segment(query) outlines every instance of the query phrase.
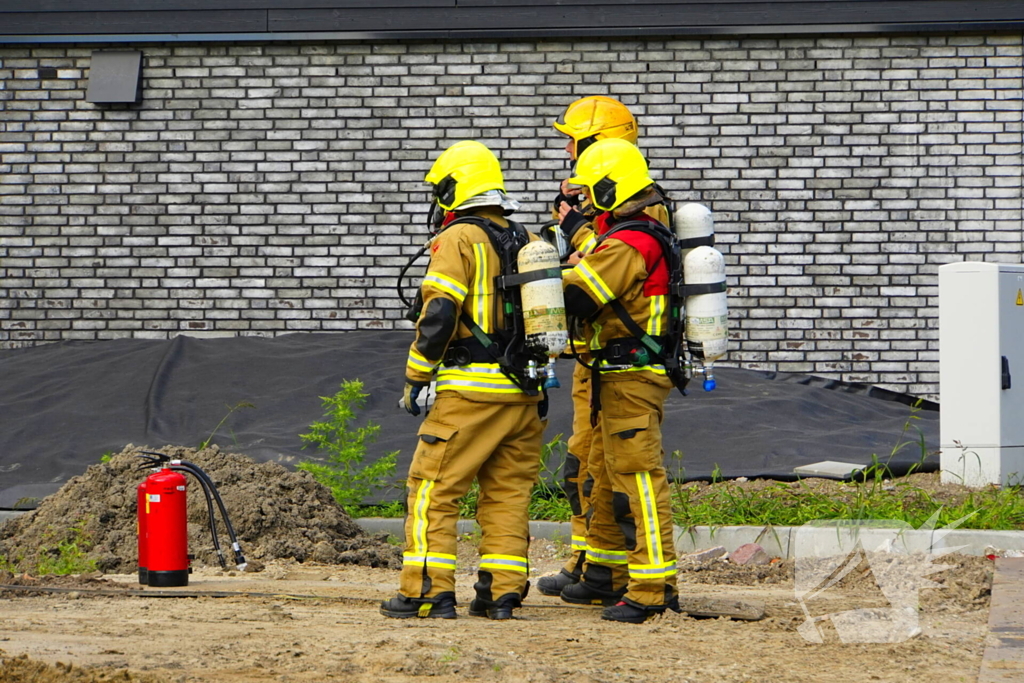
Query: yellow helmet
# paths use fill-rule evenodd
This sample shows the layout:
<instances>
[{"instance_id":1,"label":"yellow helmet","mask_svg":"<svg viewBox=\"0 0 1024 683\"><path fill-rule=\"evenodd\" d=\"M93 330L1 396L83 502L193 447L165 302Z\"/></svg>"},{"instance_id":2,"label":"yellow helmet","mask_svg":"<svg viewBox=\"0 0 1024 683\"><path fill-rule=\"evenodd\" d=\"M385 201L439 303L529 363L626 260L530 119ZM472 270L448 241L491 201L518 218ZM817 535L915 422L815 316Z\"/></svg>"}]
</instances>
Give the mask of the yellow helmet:
<instances>
[{"instance_id":1,"label":"yellow helmet","mask_svg":"<svg viewBox=\"0 0 1024 683\"><path fill-rule=\"evenodd\" d=\"M580 157L576 165L576 175L567 181L572 184L584 186L589 189L592 202L596 208L606 211L612 211L634 195L654 183L650 177L647 163L642 154L636 146L622 139L604 139L596 142L587 148Z\"/></svg>"},{"instance_id":2,"label":"yellow helmet","mask_svg":"<svg viewBox=\"0 0 1024 683\"><path fill-rule=\"evenodd\" d=\"M575 154L577 158L592 144L600 139L619 138L635 144L638 137L638 128L635 118L626 106L613 98L602 96L589 96L578 100L569 105L553 124L556 129L575 140Z\"/></svg>"},{"instance_id":3,"label":"yellow helmet","mask_svg":"<svg viewBox=\"0 0 1024 683\"><path fill-rule=\"evenodd\" d=\"M425 181L434 185L434 196L439 206L447 211L456 209L467 200L488 190L499 190L504 192L503 176L497 157L484 145L476 141L461 141L452 145L439 156L426 176Z\"/></svg>"}]
</instances>

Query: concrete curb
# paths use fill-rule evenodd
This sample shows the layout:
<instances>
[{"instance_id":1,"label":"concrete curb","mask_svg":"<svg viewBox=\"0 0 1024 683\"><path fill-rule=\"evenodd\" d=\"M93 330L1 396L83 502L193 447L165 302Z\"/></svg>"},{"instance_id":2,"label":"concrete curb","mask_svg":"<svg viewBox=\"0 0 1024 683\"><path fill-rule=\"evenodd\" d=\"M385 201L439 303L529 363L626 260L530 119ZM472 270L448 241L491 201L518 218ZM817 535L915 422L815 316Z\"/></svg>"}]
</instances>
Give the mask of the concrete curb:
<instances>
[{"instance_id":1,"label":"concrete curb","mask_svg":"<svg viewBox=\"0 0 1024 683\"><path fill-rule=\"evenodd\" d=\"M0 525L7 520L25 514L21 511L0 511Z\"/></svg>"},{"instance_id":2,"label":"concrete curb","mask_svg":"<svg viewBox=\"0 0 1024 683\"><path fill-rule=\"evenodd\" d=\"M698 526L687 529L675 526L676 552L682 555L717 546L724 546L729 553L747 543L760 543L769 555L786 559L847 553L860 541L867 550L888 549L897 552L938 554L949 552L980 556L990 549L1001 551L1024 551L1024 531L876 529L864 528L856 534L835 528L735 526L721 527ZM532 537L564 542L571 540L571 524L564 522L530 521L530 532ZM369 533L388 533L401 537L404 533L404 519L361 518L354 520ZM459 534L471 533L479 529L472 520L459 520Z\"/></svg>"},{"instance_id":3,"label":"concrete curb","mask_svg":"<svg viewBox=\"0 0 1024 683\"><path fill-rule=\"evenodd\" d=\"M729 553L747 543L759 543L770 556L788 559L811 556L823 556L849 552L859 539L866 549L888 548L898 552L943 554L949 552L980 556L990 549L1001 551L1024 551L1024 531L995 531L962 529L948 530L926 530L861 529L858 537L834 528L736 526L718 527L698 526L687 529L675 526L675 541L677 552L682 555L717 546L724 546ZM571 539L571 526L568 522L530 521L530 536L566 543ZM405 520L397 518L360 518L353 520L369 534L388 534L403 538ZM480 531L474 520L458 520L458 534L470 534ZM0 511L0 523L25 513L19 511Z\"/></svg>"}]
</instances>

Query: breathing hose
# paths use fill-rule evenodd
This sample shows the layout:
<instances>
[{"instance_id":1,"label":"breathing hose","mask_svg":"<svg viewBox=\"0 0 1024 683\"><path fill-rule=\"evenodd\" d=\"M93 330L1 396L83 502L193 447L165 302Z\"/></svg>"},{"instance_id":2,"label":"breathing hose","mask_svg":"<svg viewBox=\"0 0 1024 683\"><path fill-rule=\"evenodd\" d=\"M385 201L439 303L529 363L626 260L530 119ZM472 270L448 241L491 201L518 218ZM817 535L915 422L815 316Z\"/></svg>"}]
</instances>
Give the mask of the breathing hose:
<instances>
[{"instance_id":1,"label":"breathing hose","mask_svg":"<svg viewBox=\"0 0 1024 683\"><path fill-rule=\"evenodd\" d=\"M179 465L183 467L188 468L204 481L206 486L209 486L223 518L228 534L231 540L235 563L238 569L243 572L247 564L236 535L221 497L216 487L210 478L203 470L193 463L179 460L177 461L172 460L171 463Z\"/></svg>"},{"instance_id":2,"label":"breathing hose","mask_svg":"<svg viewBox=\"0 0 1024 683\"><path fill-rule=\"evenodd\" d=\"M215 549L217 553L220 566L224 569L227 569L226 560L220 544L217 532L213 498L205 483L200 478L196 477L199 482L206 501L211 535ZM195 473L188 468L177 466L172 466L168 469L191 474L195 477Z\"/></svg>"},{"instance_id":3,"label":"breathing hose","mask_svg":"<svg viewBox=\"0 0 1024 683\"><path fill-rule=\"evenodd\" d=\"M405 297L403 286L403 281L408 271L417 260L422 257L429 247L429 242L414 255L410 259L401 270L397 282L396 288L400 299L405 307L412 307L413 303Z\"/></svg>"}]
</instances>

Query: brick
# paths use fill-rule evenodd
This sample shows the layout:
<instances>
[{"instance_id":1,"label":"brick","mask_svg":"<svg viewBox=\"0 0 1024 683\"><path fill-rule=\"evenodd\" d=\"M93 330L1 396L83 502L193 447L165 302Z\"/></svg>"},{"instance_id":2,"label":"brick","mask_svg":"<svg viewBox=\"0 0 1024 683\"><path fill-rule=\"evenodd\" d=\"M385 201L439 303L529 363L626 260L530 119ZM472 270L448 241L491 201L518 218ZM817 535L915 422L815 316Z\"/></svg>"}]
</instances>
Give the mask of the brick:
<instances>
[{"instance_id":1,"label":"brick","mask_svg":"<svg viewBox=\"0 0 1024 683\"><path fill-rule=\"evenodd\" d=\"M762 546L756 543L749 543L740 546L727 556L730 562L743 566L770 564L772 559L767 553Z\"/></svg>"}]
</instances>

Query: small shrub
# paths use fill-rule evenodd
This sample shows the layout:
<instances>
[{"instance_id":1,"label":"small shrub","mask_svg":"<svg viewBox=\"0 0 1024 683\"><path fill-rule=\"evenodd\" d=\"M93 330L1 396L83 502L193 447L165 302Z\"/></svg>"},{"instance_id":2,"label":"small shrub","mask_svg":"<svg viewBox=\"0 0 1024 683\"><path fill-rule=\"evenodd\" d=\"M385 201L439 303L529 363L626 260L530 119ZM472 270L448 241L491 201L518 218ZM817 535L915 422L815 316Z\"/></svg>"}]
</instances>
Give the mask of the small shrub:
<instances>
[{"instance_id":1,"label":"small shrub","mask_svg":"<svg viewBox=\"0 0 1024 683\"><path fill-rule=\"evenodd\" d=\"M357 428L352 427L356 409L363 407L369 394L363 393L363 383L357 379L343 382L339 391L332 397L321 397L325 420L312 423L309 432L298 436L305 442L304 448L312 446L325 454L325 462L300 462L298 469L311 473L316 480L330 489L336 501L351 514L359 514L362 501L372 492L387 488L395 471L398 451L394 451L369 464L365 463L367 445L375 440L381 427L371 422Z\"/></svg>"}]
</instances>

